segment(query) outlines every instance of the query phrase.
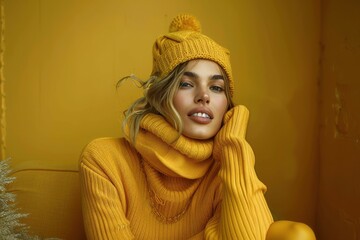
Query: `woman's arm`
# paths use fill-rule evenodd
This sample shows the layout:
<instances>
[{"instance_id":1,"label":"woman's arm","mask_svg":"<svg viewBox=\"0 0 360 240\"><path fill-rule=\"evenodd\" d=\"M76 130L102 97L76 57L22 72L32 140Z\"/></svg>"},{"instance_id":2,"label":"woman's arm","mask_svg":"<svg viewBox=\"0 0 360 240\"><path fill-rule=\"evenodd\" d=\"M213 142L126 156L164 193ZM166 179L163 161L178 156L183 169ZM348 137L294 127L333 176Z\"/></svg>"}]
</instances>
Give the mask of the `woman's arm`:
<instances>
[{"instance_id":1,"label":"woman's arm","mask_svg":"<svg viewBox=\"0 0 360 240\"><path fill-rule=\"evenodd\" d=\"M215 215L209 223L206 229L205 234L206 239L236 239L259 240L264 240L268 229L273 220L271 214L264 197L264 193L266 189L265 185L258 180L254 167L255 161L253 152L250 146L245 139L248 116L248 110L243 106L237 106L227 112L224 118L224 125L215 138L214 149L214 159L221 162L221 168L219 172L223 187L223 199L217 208Z\"/></svg>"},{"instance_id":2,"label":"woman's arm","mask_svg":"<svg viewBox=\"0 0 360 240\"><path fill-rule=\"evenodd\" d=\"M84 151L81 157L80 166L81 192L83 217L84 219L84 225L87 237L90 240L94 239L98 240L105 239L135 239L129 228L129 222L126 217L124 211L126 208L126 203L125 194L121 193L112 183L107 176L107 175L97 163L97 159L102 157L101 151L99 151L93 146L89 145Z\"/></svg>"}]
</instances>

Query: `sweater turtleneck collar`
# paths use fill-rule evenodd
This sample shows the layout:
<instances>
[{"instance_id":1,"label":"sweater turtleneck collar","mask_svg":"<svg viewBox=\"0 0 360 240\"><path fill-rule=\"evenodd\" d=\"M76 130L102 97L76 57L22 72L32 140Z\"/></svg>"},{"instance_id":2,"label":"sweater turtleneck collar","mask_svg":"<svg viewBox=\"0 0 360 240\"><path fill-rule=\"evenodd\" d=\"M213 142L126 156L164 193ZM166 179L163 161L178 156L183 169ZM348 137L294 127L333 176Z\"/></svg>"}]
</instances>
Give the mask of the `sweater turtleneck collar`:
<instances>
[{"instance_id":1,"label":"sweater turtleneck collar","mask_svg":"<svg viewBox=\"0 0 360 240\"><path fill-rule=\"evenodd\" d=\"M154 114L148 114L142 118L140 125L140 129L135 142L135 147L145 161L152 166L152 167L166 175L176 177L182 177L190 179L195 179L200 178L205 174L212 163L213 140L199 140L188 138L179 134L162 116Z\"/></svg>"}]
</instances>

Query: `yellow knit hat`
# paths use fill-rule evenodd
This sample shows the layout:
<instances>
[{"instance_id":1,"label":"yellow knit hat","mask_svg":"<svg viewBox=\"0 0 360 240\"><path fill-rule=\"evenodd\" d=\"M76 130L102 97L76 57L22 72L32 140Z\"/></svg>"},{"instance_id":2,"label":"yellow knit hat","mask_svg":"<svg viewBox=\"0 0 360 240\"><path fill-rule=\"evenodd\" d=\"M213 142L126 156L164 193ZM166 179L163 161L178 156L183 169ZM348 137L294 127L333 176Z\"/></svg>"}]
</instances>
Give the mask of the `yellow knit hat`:
<instances>
[{"instance_id":1,"label":"yellow knit hat","mask_svg":"<svg viewBox=\"0 0 360 240\"><path fill-rule=\"evenodd\" d=\"M228 50L218 44L210 38L201 33L201 26L198 20L193 16L186 14L181 14L174 18L170 25L169 32L166 34L157 38L153 46L153 67L152 74L161 77L161 78L166 76L178 65L187 61L195 59L204 59L211 60L219 64L225 72L229 80L230 94L233 95L234 89L234 85L230 61L230 54Z\"/></svg>"}]
</instances>

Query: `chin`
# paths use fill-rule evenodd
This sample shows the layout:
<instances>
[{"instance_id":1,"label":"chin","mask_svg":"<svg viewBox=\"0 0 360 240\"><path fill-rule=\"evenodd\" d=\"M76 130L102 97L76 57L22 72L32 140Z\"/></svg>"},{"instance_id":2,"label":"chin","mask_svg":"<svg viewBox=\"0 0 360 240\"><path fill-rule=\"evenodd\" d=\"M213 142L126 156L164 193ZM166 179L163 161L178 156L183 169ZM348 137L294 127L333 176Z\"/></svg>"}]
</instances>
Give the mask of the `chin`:
<instances>
[{"instance_id":1,"label":"chin","mask_svg":"<svg viewBox=\"0 0 360 240\"><path fill-rule=\"evenodd\" d=\"M214 134L204 133L188 132L190 133L184 132L183 131L183 135L189 138L200 140L207 140L212 138L216 135Z\"/></svg>"}]
</instances>

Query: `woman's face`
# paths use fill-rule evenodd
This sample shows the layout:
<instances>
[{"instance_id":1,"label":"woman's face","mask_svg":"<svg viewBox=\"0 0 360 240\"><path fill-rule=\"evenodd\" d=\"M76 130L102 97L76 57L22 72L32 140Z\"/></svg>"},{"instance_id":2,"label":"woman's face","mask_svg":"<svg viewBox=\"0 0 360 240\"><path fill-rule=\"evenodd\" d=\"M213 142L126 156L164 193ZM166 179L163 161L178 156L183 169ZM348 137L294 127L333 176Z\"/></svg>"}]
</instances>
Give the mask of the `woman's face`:
<instances>
[{"instance_id":1,"label":"woman's face","mask_svg":"<svg viewBox=\"0 0 360 240\"><path fill-rule=\"evenodd\" d=\"M228 102L225 93L225 82L224 77L221 72L220 66L216 63L209 60L193 60L188 62L180 82L179 88L178 89L174 96L173 103L175 108L178 112L183 123L183 130L182 134L188 137L196 139L208 139L214 137L221 127L223 117L228 107Z\"/></svg>"}]
</instances>

